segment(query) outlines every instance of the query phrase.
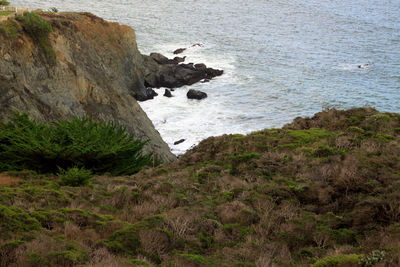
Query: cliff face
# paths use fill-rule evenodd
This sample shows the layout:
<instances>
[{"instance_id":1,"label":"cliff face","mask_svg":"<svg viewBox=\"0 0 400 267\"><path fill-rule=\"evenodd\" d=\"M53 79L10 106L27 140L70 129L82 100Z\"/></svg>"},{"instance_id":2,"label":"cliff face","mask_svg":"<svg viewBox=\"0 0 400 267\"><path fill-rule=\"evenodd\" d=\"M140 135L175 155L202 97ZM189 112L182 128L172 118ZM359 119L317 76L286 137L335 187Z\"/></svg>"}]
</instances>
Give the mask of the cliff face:
<instances>
[{"instance_id":1,"label":"cliff face","mask_svg":"<svg viewBox=\"0 0 400 267\"><path fill-rule=\"evenodd\" d=\"M47 121L59 118L65 118L75 115L88 115L101 120L112 120L119 124L126 125L128 130L143 139L149 139L147 150L156 151L164 161L173 161L175 157L138 104L134 97L145 92L143 57L137 49L134 31L129 27L105 21L88 13L42 13L42 18L51 23L53 30L49 36L50 50L46 50L36 39L27 34L18 26L16 36L11 37L6 34L0 34L0 109L1 119L5 121L12 109L28 113L31 117L41 121Z\"/></svg>"}]
</instances>

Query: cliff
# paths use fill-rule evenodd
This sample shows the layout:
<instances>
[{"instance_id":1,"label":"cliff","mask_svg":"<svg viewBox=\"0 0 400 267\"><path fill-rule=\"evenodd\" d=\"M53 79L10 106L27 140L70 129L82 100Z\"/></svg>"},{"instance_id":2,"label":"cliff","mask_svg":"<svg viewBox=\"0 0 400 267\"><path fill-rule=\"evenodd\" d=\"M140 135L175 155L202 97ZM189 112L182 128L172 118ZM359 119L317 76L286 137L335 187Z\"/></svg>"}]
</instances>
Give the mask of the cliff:
<instances>
[{"instance_id":1,"label":"cliff","mask_svg":"<svg viewBox=\"0 0 400 267\"><path fill-rule=\"evenodd\" d=\"M140 54L136 43L135 34L132 28L109 22L88 13L52 13L46 12L39 15L52 25L52 31L48 36L47 40L28 33L21 23L14 20L3 23L0 28L0 108L1 120L7 120L12 110L28 113L30 117L40 121L48 121L59 118L67 118L73 115L81 116L88 115L101 120L111 120L119 124L127 126L128 131L143 139L150 139L147 149L156 152L165 161L172 161L176 159L135 99L146 91L144 84L144 77L146 70L143 62L145 57Z\"/></svg>"}]
</instances>

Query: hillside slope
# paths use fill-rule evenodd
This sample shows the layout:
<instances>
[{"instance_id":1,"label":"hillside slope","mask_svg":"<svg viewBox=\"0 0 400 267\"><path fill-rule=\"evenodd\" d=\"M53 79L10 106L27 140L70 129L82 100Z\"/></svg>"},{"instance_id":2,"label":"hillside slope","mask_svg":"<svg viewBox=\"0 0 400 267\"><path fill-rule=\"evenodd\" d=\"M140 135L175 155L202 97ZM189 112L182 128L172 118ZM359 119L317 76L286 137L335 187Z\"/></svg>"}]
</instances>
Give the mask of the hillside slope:
<instances>
[{"instance_id":1,"label":"hillside slope","mask_svg":"<svg viewBox=\"0 0 400 267\"><path fill-rule=\"evenodd\" d=\"M145 93L144 80L144 59L138 50L134 32L132 28L109 22L88 13L59 13L43 12L39 14L42 19L51 24L52 30L47 39L39 35L38 26L43 26L39 22L31 23L29 29L18 20L10 20L0 25L0 110L1 120L7 120L12 110L28 113L30 117L42 121L86 115L105 121L111 120L121 125L126 125L129 132L133 132L142 139L149 139L149 145L146 151L155 151L165 161L172 161L176 158L170 151L167 145L161 138L151 122L135 100L135 96Z\"/></svg>"},{"instance_id":2,"label":"hillside slope","mask_svg":"<svg viewBox=\"0 0 400 267\"><path fill-rule=\"evenodd\" d=\"M247 135L227 135L209 138L171 164L146 169L130 177L99 176L94 178L91 185L76 188L60 186L58 177L39 177L28 173L0 176L0 266L311 266L400 266L400 114L380 113L373 109L365 108L345 111L327 110L306 119L298 118L282 129L267 129Z\"/></svg>"}]
</instances>

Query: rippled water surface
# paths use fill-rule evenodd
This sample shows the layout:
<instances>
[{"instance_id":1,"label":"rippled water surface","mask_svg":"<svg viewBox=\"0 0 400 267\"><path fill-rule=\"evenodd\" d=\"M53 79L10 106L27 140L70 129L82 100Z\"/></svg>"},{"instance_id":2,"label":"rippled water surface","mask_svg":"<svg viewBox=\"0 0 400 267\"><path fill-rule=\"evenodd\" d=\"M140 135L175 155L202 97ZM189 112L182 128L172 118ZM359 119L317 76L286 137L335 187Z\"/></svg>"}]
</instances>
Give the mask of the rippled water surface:
<instances>
[{"instance_id":1,"label":"rippled water surface","mask_svg":"<svg viewBox=\"0 0 400 267\"><path fill-rule=\"evenodd\" d=\"M88 11L104 18L132 26L136 32L139 49L145 54L156 51L171 57L174 50L180 47L190 47L186 52L187 62L202 62L211 67L225 69L225 74L210 82L191 86L207 93L209 97L205 100L199 101L186 99L187 86L173 92L174 98L163 97L163 89L158 90L159 96L153 100L140 103L174 153L179 154L206 137L228 133L244 133L269 127L279 127L298 116L309 116L329 106L342 109L363 106L372 106L381 111L400 112L400 0L251 0L243 1L221 0L163 0L81 1L59 0L51 1L19 0L10 2L15 5L27 5L33 8L48 9L55 6L61 11ZM183 143L174 147L173 142L183 138L187 140ZM203 47L191 47L194 43L202 43ZM357 68L364 64L369 64L369 68Z\"/></svg>"}]
</instances>

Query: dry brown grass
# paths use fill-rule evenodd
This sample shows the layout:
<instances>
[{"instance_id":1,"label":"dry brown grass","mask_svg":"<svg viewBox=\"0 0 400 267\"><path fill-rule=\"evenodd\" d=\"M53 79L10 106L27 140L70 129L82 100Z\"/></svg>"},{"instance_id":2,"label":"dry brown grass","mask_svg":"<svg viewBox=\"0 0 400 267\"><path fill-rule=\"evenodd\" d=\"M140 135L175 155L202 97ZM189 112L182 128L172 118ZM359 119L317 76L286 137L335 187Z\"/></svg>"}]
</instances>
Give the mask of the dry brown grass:
<instances>
[{"instance_id":1,"label":"dry brown grass","mask_svg":"<svg viewBox=\"0 0 400 267\"><path fill-rule=\"evenodd\" d=\"M170 257L169 253L171 248L170 243L169 237L166 234L159 230L153 230L152 229L148 230L140 231L139 236L141 241L141 245L144 250L148 252L153 253L159 256L162 260L167 262L168 261Z\"/></svg>"},{"instance_id":2,"label":"dry brown grass","mask_svg":"<svg viewBox=\"0 0 400 267\"><path fill-rule=\"evenodd\" d=\"M175 209L163 215L165 218L169 228L170 228L175 235L179 237L186 238L190 235L196 232L196 221L200 219L200 215L183 209Z\"/></svg>"},{"instance_id":3,"label":"dry brown grass","mask_svg":"<svg viewBox=\"0 0 400 267\"><path fill-rule=\"evenodd\" d=\"M104 248L100 248L95 250L90 254L90 262L87 264L83 266L88 267L128 267L133 266L126 260L128 259L122 259L111 253L106 249Z\"/></svg>"},{"instance_id":4,"label":"dry brown grass","mask_svg":"<svg viewBox=\"0 0 400 267\"><path fill-rule=\"evenodd\" d=\"M21 180L22 179L18 177L14 177L9 175L5 173L0 173L0 186L10 186L18 184Z\"/></svg>"}]
</instances>

